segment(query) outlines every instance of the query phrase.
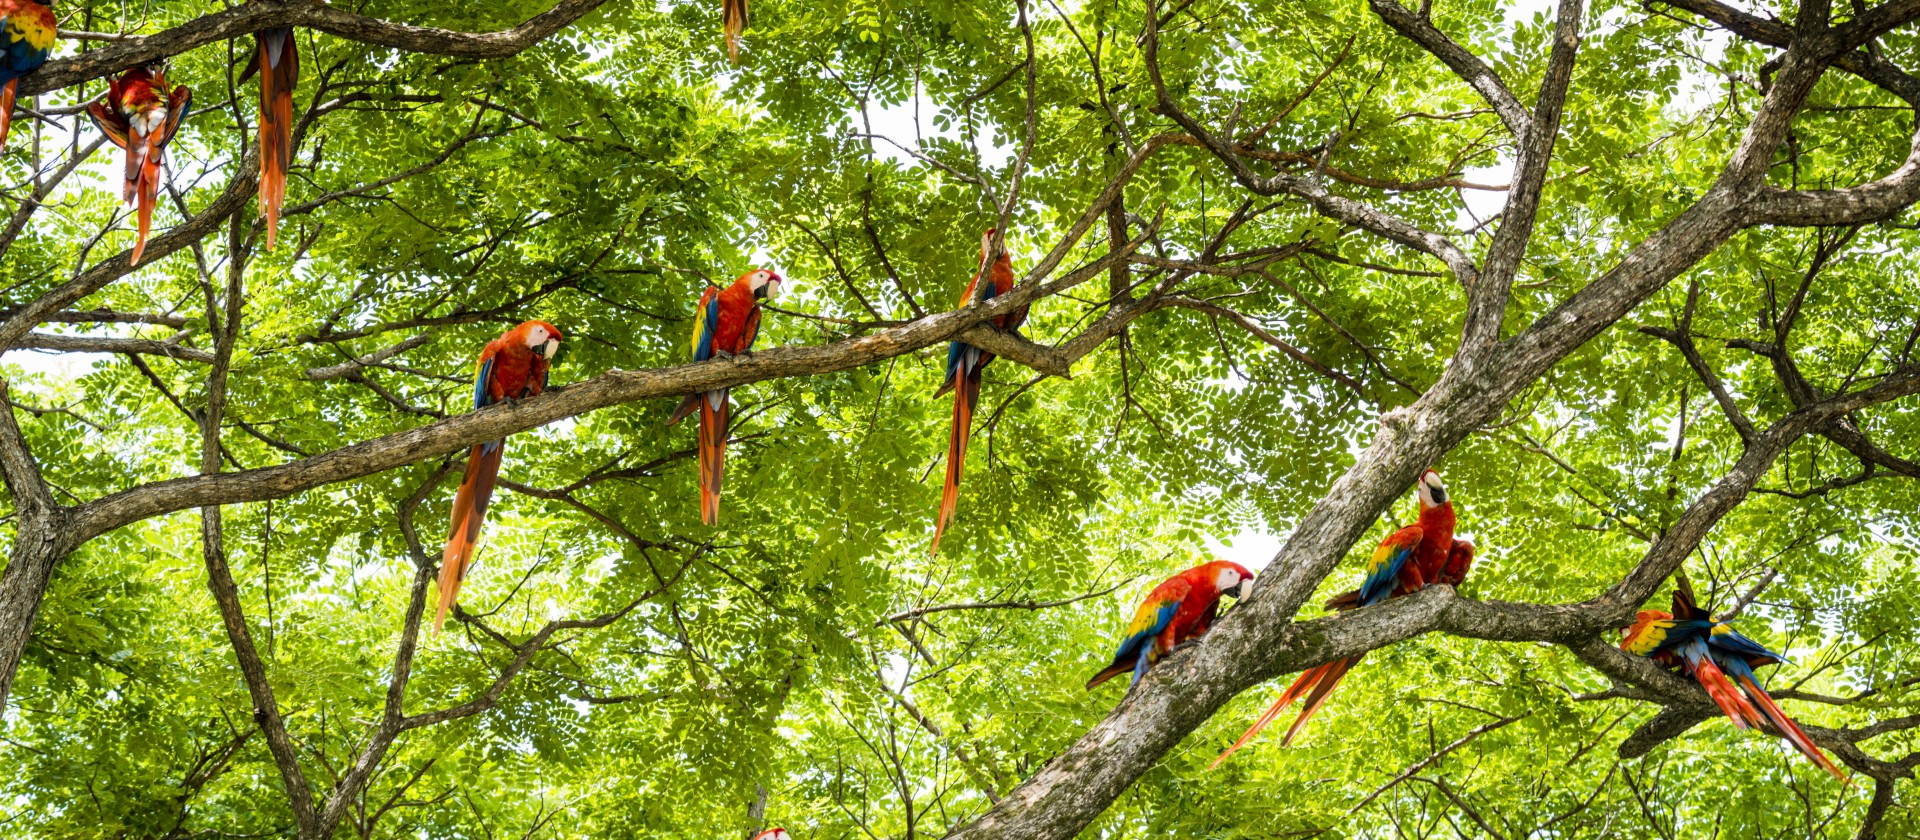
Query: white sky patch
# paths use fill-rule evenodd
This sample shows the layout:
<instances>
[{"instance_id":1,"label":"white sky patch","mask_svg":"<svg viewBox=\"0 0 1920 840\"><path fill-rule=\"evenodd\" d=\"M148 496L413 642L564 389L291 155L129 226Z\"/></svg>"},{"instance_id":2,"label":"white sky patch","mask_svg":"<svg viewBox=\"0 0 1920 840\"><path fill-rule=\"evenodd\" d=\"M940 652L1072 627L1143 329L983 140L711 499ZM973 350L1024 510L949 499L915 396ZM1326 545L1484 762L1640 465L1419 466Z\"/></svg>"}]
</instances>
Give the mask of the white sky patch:
<instances>
[{"instance_id":1,"label":"white sky patch","mask_svg":"<svg viewBox=\"0 0 1920 840\"><path fill-rule=\"evenodd\" d=\"M1278 535L1250 529L1244 529L1223 541L1209 536L1205 538L1205 544L1215 559L1232 561L1248 568L1258 574L1274 559L1283 543Z\"/></svg>"},{"instance_id":2,"label":"white sky patch","mask_svg":"<svg viewBox=\"0 0 1920 840\"><path fill-rule=\"evenodd\" d=\"M1470 229L1498 214L1503 209L1508 197L1508 191L1470 190L1460 190L1466 210L1456 220L1456 226L1462 230ZM1474 183L1493 185L1510 184L1514 173L1514 161L1510 155L1503 154L1500 160L1492 165L1465 169L1464 180Z\"/></svg>"}]
</instances>

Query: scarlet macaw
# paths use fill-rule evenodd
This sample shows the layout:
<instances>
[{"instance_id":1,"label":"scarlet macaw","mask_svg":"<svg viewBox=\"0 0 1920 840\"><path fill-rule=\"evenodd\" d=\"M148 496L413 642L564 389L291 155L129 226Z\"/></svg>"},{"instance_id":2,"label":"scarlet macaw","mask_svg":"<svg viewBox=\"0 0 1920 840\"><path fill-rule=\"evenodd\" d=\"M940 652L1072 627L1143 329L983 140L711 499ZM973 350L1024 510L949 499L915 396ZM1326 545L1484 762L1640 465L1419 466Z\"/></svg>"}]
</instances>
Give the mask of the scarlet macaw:
<instances>
[{"instance_id":1,"label":"scarlet macaw","mask_svg":"<svg viewBox=\"0 0 1920 840\"><path fill-rule=\"evenodd\" d=\"M950 342L945 381L934 397L955 392L944 485L930 554L937 554L939 543L957 508L957 497L973 414L979 400L984 368L996 358L995 354L956 340ZM989 257L996 229L989 229L983 234L977 273L968 285L958 306L987 301L1011 291L1014 284L1010 258L1004 248ZM1028 309L1023 305L1009 313L989 319L993 326L1004 331L1017 331L1027 318ZM983 276L989 277L987 284L980 283Z\"/></svg>"},{"instance_id":2,"label":"scarlet macaw","mask_svg":"<svg viewBox=\"0 0 1920 840\"><path fill-rule=\"evenodd\" d=\"M1635 624L1627 628L1619 647L1633 654L1651 658L1665 667L1678 669L1693 676L1738 729L1745 730L1752 726L1773 729L1813 763L1845 782L1849 779L1808 737L1759 684L1753 667L1783 663L1785 659L1712 617L1695 603L1689 586L1683 584L1674 592L1672 613L1655 610L1640 610Z\"/></svg>"},{"instance_id":3,"label":"scarlet macaw","mask_svg":"<svg viewBox=\"0 0 1920 840\"><path fill-rule=\"evenodd\" d=\"M1169 654L1179 645L1203 635L1217 616L1219 599L1223 594L1241 598L1255 575L1243 566L1227 561L1212 561L1176 574L1154 588L1138 609L1110 665L1093 676L1085 685L1090 691L1118 674L1132 672L1131 685L1138 682L1152 664Z\"/></svg>"},{"instance_id":4,"label":"scarlet macaw","mask_svg":"<svg viewBox=\"0 0 1920 840\"><path fill-rule=\"evenodd\" d=\"M774 827L761 832L755 835L751 840L791 840L790 835L782 828Z\"/></svg>"},{"instance_id":5,"label":"scarlet macaw","mask_svg":"<svg viewBox=\"0 0 1920 840\"><path fill-rule=\"evenodd\" d=\"M285 194L287 174L292 159L292 99L299 75L299 58L292 27L275 27L256 32L256 60L242 72L239 81L259 72L260 114L257 133L260 155L258 198L260 209L267 222L266 241L269 250L274 245L279 217Z\"/></svg>"},{"instance_id":6,"label":"scarlet macaw","mask_svg":"<svg viewBox=\"0 0 1920 840\"><path fill-rule=\"evenodd\" d=\"M476 410L504 401L542 395L547 384L549 365L559 348L562 333L548 321L528 320L485 345L478 359L474 390L474 406ZM501 464L505 440L494 440L471 447L464 477L453 502L449 537L445 548L439 578L438 611L434 627L437 634L456 599L460 587L471 566L477 542Z\"/></svg>"},{"instance_id":7,"label":"scarlet macaw","mask_svg":"<svg viewBox=\"0 0 1920 840\"><path fill-rule=\"evenodd\" d=\"M1473 561L1473 544L1453 538L1455 514L1439 475L1434 470L1426 470L1415 487L1420 509L1418 524L1403 527L1381 542L1371 556L1361 589L1332 598L1325 606L1339 612L1376 604L1420 590L1429 582L1457 586L1465 577ZM1286 746L1301 732L1307 722L1326 702L1345 675L1365 654L1318 665L1302 673L1244 734L1211 764L1214 768L1240 749L1296 699L1306 697L1305 707L1281 742Z\"/></svg>"},{"instance_id":8,"label":"scarlet macaw","mask_svg":"<svg viewBox=\"0 0 1920 840\"><path fill-rule=\"evenodd\" d=\"M37 69L45 62L57 37L57 23L50 6L31 0L0 0L0 49L0 102L0 146L4 145L9 132L19 79Z\"/></svg>"},{"instance_id":9,"label":"scarlet macaw","mask_svg":"<svg viewBox=\"0 0 1920 840\"><path fill-rule=\"evenodd\" d=\"M694 361L706 361L717 355L727 359L750 351L759 330L762 302L776 299L782 291L783 277L771 271L757 268L742 275L725 290L710 285L704 293L697 308L693 336ZM702 523L716 525L730 416L729 389L724 388L685 397L666 424L675 425L698 408L700 417L697 451L698 455Z\"/></svg>"},{"instance_id":10,"label":"scarlet macaw","mask_svg":"<svg viewBox=\"0 0 1920 840\"><path fill-rule=\"evenodd\" d=\"M747 0L722 0L722 10L723 32L731 61L737 64L739 40L747 25Z\"/></svg>"},{"instance_id":11,"label":"scarlet macaw","mask_svg":"<svg viewBox=\"0 0 1920 840\"><path fill-rule=\"evenodd\" d=\"M87 111L94 122L114 144L126 151L123 200L137 205L138 239L131 256L130 265L138 264L147 241L153 209L156 202L165 149L189 110L192 92L182 84L167 94L167 81L161 70L139 67L125 71L119 78L111 80L106 100L89 105Z\"/></svg>"}]
</instances>

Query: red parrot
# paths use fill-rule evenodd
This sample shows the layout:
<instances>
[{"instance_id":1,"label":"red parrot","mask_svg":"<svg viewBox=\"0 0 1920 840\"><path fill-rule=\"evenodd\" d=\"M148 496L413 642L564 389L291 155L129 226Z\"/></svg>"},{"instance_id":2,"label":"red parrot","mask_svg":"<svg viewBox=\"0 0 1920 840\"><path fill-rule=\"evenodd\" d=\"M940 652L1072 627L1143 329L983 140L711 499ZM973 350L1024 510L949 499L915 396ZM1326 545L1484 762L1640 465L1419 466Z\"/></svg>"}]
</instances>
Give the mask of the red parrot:
<instances>
[{"instance_id":1,"label":"red parrot","mask_svg":"<svg viewBox=\"0 0 1920 840\"><path fill-rule=\"evenodd\" d=\"M722 0L722 10L723 32L731 61L737 64L738 58L739 39L747 26L747 0Z\"/></svg>"},{"instance_id":2,"label":"red parrot","mask_svg":"<svg viewBox=\"0 0 1920 840\"><path fill-rule=\"evenodd\" d=\"M1464 579L1473 561L1473 545L1453 538L1455 514L1439 475L1431 469L1422 474L1416 488L1420 510L1418 524L1406 526L1380 542L1370 559L1361 589L1338 596L1325 604L1328 609L1343 611L1373 605L1417 591L1430 582L1457 586ZM1210 765L1216 767L1246 744L1296 699L1306 697L1305 707L1285 736L1282 745L1288 745L1327 701L1347 672L1362 658L1363 654L1315 666L1302 673L1248 730Z\"/></svg>"},{"instance_id":3,"label":"red parrot","mask_svg":"<svg viewBox=\"0 0 1920 840\"><path fill-rule=\"evenodd\" d=\"M762 302L776 299L782 291L783 278L770 270L756 269L745 273L724 290L712 285L706 289L697 308L693 336L694 361L706 361L717 355L727 359L750 352L759 331ZM666 425L673 426L699 408L700 421L697 445L702 523L716 525L730 418L729 389L724 388L684 397Z\"/></svg>"},{"instance_id":4,"label":"red parrot","mask_svg":"<svg viewBox=\"0 0 1920 840\"><path fill-rule=\"evenodd\" d=\"M784 828L774 827L761 832L755 835L751 840L791 840L790 836Z\"/></svg>"},{"instance_id":5,"label":"red parrot","mask_svg":"<svg viewBox=\"0 0 1920 840\"><path fill-rule=\"evenodd\" d=\"M156 202L165 149L190 109L191 91L184 84L167 93L167 81L161 70L139 67L125 71L119 78L111 80L106 100L89 105L87 110L91 118L113 143L126 151L123 200L137 205L138 238L130 259L130 266L138 264L148 238L152 213Z\"/></svg>"},{"instance_id":6,"label":"red parrot","mask_svg":"<svg viewBox=\"0 0 1920 840\"><path fill-rule=\"evenodd\" d=\"M9 132L19 79L37 69L45 62L57 37L57 23L49 5L29 0L0 0L0 85L0 146L4 145Z\"/></svg>"},{"instance_id":7,"label":"red parrot","mask_svg":"<svg viewBox=\"0 0 1920 840\"><path fill-rule=\"evenodd\" d=\"M547 384L550 363L558 351L562 333L548 321L528 320L487 344L478 358L474 389L475 410L505 401L541 395ZM464 478L456 493L451 516L450 532L440 569L438 610L434 627L437 634L457 597L458 591L471 565L481 527L494 489L503 454L504 440L494 440L471 447Z\"/></svg>"},{"instance_id":8,"label":"red parrot","mask_svg":"<svg viewBox=\"0 0 1920 840\"><path fill-rule=\"evenodd\" d=\"M954 392L954 402L944 485L930 554L936 554L943 534L954 516L973 413L978 404L984 368L996 358L995 354L954 339L950 342L945 381L934 397ZM990 256L995 229L988 229L982 236L978 269L959 302L959 307L990 300L1013 290L1014 280L1009 254L1003 249ZM1004 331L1017 331L1027 318L1028 308L1024 306L989 320L993 326ZM989 278L987 283L981 284L982 276Z\"/></svg>"},{"instance_id":9,"label":"red parrot","mask_svg":"<svg viewBox=\"0 0 1920 840\"><path fill-rule=\"evenodd\" d=\"M1219 599L1223 594L1241 598L1255 575L1243 566L1227 561L1214 561L1186 570L1167 579L1150 592L1136 612L1110 665L1099 672L1085 684L1089 691L1120 673L1132 672L1131 685L1138 682L1152 664L1169 654L1177 647L1204 634L1217 616Z\"/></svg>"},{"instance_id":10,"label":"red parrot","mask_svg":"<svg viewBox=\"0 0 1920 840\"><path fill-rule=\"evenodd\" d=\"M299 75L299 59L296 42L291 27L274 27L256 33L256 60L243 71L238 81L244 81L255 72L259 72L260 114L257 134L260 152L258 202L267 223L266 244L270 250L274 245L280 213L285 194L287 174L292 158L292 99Z\"/></svg>"},{"instance_id":11,"label":"red parrot","mask_svg":"<svg viewBox=\"0 0 1920 840\"><path fill-rule=\"evenodd\" d=\"M1844 782L1851 782L1761 687L1752 668L1783 663L1785 659L1712 617L1695 603L1690 586L1683 582L1673 595L1673 613L1654 610L1640 610L1635 624L1625 629L1620 648L1693 676L1740 731L1755 726L1775 731L1812 762Z\"/></svg>"}]
</instances>

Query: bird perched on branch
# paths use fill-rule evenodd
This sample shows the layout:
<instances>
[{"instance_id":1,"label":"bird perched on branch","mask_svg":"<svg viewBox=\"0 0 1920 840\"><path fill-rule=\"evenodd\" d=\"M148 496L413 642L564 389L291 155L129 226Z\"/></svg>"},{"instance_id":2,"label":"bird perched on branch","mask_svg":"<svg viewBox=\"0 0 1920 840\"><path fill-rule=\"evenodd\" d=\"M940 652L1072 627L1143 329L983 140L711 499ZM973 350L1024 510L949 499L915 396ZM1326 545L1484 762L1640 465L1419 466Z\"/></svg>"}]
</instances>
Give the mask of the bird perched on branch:
<instances>
[{"instance_id":1,"label":"bird perched on branch","mask_svg":"<svg viewBox=\"0 0 1920 840\"><path fill-rule=\"evenodd\" d=\"M158 68L136 67L109 81L109 90L105 101L89 104L87 111L92 120L114 144L126 151L123 191L123 201L137 206L138 238L131 255L130 265L137 265L146 245L164 163L164 152L190 108L191 91L183 84L168 92L168 81Z\"/></svg>"},{"instance_id":2,"label":"bird perched on branch","mask_svg":"<svg viewBox=\"0 0 1920 840\"><path fill-rule=\"evenodd\" d=\"M710 285L703 294L696 310L693 337L694 361L706 361L714 357L729 358L749 353L759 331L762 303L777 299L785 282L779 274L762 268L746 272L725 289ZM684 397L666 425L673 426L698 409L700 414L697 448L702 522L710 526L717 523L730 416L729 389L722 388Z\"/></svg>"},{"instance_id":3,"label":"bird perched on branch","mask_svg":"<svg viewBox=\"0 0 1920 840\"><path fill-rule=\"evenodd\" d=\"M1827 757L1759 684L1754 667L1784 663L1785 659L1712 617L1695 603L1691 587L1683 579L1673 596L1671 613L1655 610L1640 610L1635 623L1624 630L1620 647L1627 652L1653 659L1656 663L1691 675L1740 731L1755 727L1775 732L1816 765L1846 783L1848 777Z\"/></svg>"},{"instance_id":4,"label":"bird perched on branch","mask_svg":"<svg viewBox=\"0 0 1920 840\"><path fill-rule=\"evenodd\" d=\"M1396 531L1377 546L1368 563L1367 576L1359 589L1336 597L1326 604L1327 609L1345 611L1375 604L1420 590L1432 582L1456 586L1463 581L1473 562L1473 544L1454 538L1455 512L1438 473L1427 469L1415 486L1420 510L1418 523ZM1287 746L1303 729L1308 720L1327 702L1337 685L1364 654L1319 665L1302 673L1248 730L1211 764L1216 767L1245 745L1296 699L1306 698L1305 707L1281 742Z\"/></svg>"},{"instance_id":5,"label":"bird perched on branch","mask_svg":"<svg viewBox=\"0 0 1920 840\"><path fill-rule=\"evenodd\" d=\"M0 147L4 145L9 132L19 79L39 68L46 60L57 37L57 25L50 3L43 4L32 0L0 0L0 53L0 114Z\"/></svg>"},{"instance_id":6,"label":"bird perched on branch","mask_svg":"<svg viewBox=\"0 0 1920 840\"><path fill-rule=\"evenodd\" d=\"M527 320L486 345L478 358L474 388L474 409L542 394L548 382L549 365L558 351L563 334L546 321ZM438 584L439 600L434 629L439 632L472 563L477 541L496 482L503 454L504 440L492 440L470 448L465 474L453 504L449 536L443 555Z\"/></svg>"},{"instance_id":7,"label":"bird perched on branch","mask_svg":"<svg viewBox=\"0 0 1920 840\"><path fill-rule=\"evenodd\" d=\"M985 367L996 358L995 354L958 340L950 341L945 381L934 397L953 392L954 402L944 483L930 554L936 554L942 537L954 515L973 414L978 404ZM966 288L958 307L981 303L1013 291L1014 281L1010 258L1003 245L996 251L994 247L996 228L983 232L977 272ZM997 329L1016 333L1027 317L1029 308L1022 306L988 321Z\"/></svg>"},{"instance_id":8,"label":"bird perched on branch","mask_svg":"<svg viewBox=\"0 0 1920 840\"><path fill-rule=\"evenodd\" d=\"M269 250L273 247L292 157L292 99L299 75L299 57L292 27L273 27L256 33L256 60L248 65L239 78L242 82L255 73L259 74L260 109L257 133L260 153L258 203L267 224L266 243Z\"/></svg>"},{"instance_id":9,"label":"bird perched on branch","mask_svg":"<svg viewBox=\"0 0 1920 840\"><path fill-rule=\"evenodd\" d=\"M747 16L748 4L747 0L722 0L722 17L724 37L731 61L737 64L740 38L747 26Z\"/></svg>"},{"instance_id":10,"label":"bird perched on branch","mask_svg":"<svg viewBox=\"0 0 1920 840\"><path fill-rule=\"evenodd\" d=\"M1132 672L1131 685L1137 683L1150 667L1177 647L1206 633L1217 616L1220 597L1227 594L1240 599L1255 576L1243 566L1227 561L1214 561L1186 570L1167 579L1152 590L1136 612L1111 663L1088 681L1085 688L1091 690L1120 673Z\"/></svg>"}]
</instances>

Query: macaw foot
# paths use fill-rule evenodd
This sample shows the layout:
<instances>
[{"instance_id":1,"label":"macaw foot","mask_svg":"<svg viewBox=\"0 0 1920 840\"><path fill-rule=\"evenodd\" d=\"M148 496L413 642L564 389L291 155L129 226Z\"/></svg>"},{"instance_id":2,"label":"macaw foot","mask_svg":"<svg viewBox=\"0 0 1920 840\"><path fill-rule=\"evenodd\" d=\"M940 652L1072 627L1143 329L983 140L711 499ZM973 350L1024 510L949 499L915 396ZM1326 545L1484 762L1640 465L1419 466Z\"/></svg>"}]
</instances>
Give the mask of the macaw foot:
<instances>
[{"instance_id":1,"label":"macaw foot","mask_svg":"<svg viewBox=\"0 0 1920 840\"><path fill-rule=\"evenodd\" d=\"M1185 640L1175 644L1169 652L1169 654L1176 653L1196 645L1201 639L1197 636Z\"/></svg>"},{"instance_id":2,"label":"macaw foot","mask_svg":"<svg viewBox=\"0 0 1920 840\"><path fill-rule=\"evenodd\" d=\"M714 351L714 355L719 358L731 361L736 358L736 355L727 351L715 349Z\"/></svg>"}]
</instances>

